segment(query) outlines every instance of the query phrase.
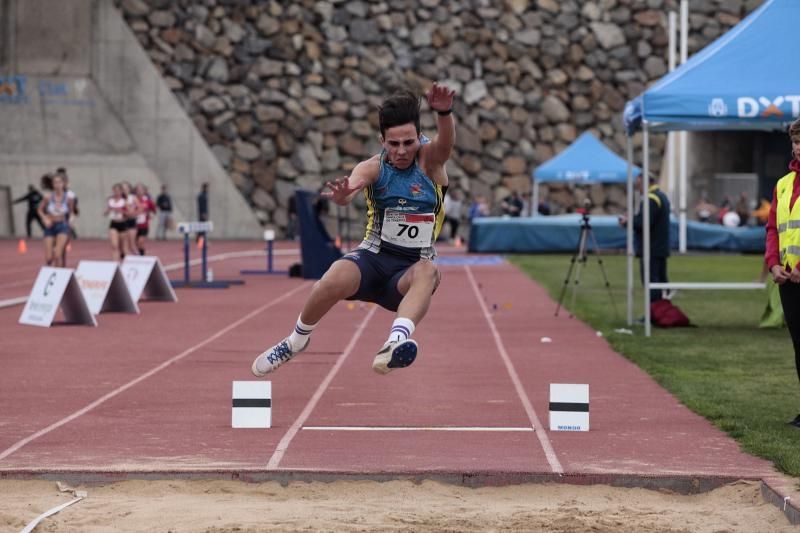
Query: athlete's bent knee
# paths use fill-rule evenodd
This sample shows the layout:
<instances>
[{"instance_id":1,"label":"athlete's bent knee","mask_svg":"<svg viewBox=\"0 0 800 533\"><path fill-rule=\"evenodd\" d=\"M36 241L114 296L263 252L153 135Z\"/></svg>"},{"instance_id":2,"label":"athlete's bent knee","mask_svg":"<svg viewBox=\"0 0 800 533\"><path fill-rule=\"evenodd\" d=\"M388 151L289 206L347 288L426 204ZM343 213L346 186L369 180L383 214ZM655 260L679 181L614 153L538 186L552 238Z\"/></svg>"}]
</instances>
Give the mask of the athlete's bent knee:
<instances>
[{"instance_id":1,"label":"athlete's bent knee","mask_svg":"<svg viewBox=\"0 0 800 533\"><path fill-rule=\"evenodd\" d=\"M327 299L341 300L351 296L357 289L357 285L353 289L353 281L339 276L332 276L330 277L324 277L314 284L314 291L320 293Z\"/></svg>"},{"instance_id":2,"label":"athlete's bent knee","mask_svg":"<svg viewBox=\"0 0 800 533\"><path fill-rule=\"evenodd\" d=\"M414 275L415 279L436 285L440 277L439 271L436 265L432 261L424 260L416 264L414 271Z\"/></svg>"}]
</instances>

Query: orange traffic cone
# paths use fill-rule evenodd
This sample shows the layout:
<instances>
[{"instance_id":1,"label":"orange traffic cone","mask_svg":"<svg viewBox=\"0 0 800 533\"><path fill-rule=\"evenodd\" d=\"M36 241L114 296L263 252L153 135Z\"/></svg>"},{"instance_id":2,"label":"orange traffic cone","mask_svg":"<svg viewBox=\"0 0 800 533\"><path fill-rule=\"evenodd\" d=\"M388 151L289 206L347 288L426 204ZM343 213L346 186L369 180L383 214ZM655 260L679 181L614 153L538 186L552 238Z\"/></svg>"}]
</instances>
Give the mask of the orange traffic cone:
<instances>
[{"instance_id":1,"label":"orange traffic cone","mask_svg":"<svg viewBox=\"0 0 800 533\"><path fill-rule=\"evenodd\" d=\"M27 245L25 240L24 239L20 239L18 243L18 253L21 254L25 254L27 251Z\"/></svg>"},{"instance_id":2,"label":"orange traffic cone","mask_svg":"<svg viewBox=\"0 0 800 533\"><path fill-rule=\"evenodd\" d=\"M203 248L204 244L204 238L203 236L199 236L197 240L197 249L199 250Z\"/></svg>"},{"instance_id":3,"label":"orange traffic cone","mask_svg":"<svg viewBox=\"0 0 800 533\"><path fill-rule=\"evenodd\" d=\"M341 248L342 244L341 236L337 235L335 239L335 245L337 248Z\"/></svg>"}]
</instances>

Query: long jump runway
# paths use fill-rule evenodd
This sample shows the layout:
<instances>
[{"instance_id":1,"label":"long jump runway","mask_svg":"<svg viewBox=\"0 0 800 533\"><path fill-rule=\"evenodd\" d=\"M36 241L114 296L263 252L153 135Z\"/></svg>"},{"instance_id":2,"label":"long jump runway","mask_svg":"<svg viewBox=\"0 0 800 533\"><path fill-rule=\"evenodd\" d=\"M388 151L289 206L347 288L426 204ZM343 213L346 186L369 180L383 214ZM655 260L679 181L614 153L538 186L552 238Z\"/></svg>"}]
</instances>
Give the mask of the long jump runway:
<instances>
[{"instance_id":1,"label":"long jump runway","mask_svg":"<svg viewBox=\"0 0 800 533\"><path fill-rule=\"evenodd\" d=\"M415 333L422 352L412 366L381 377L371 371L372 358L387 336L394 315L373 305L340 302L314 332L309 349L272 374L272 427L268 429L231 429L231 389L233 380L254 380L249 370L253 357L289 333L312 282L280 276L248 276L246 284L222 290L179 289L179 303L140 302L141 315L100 314L97 328L60 325L47 329L17 326L21 306L0 309L0 478L48 477L78 481L105 481L134 478L204 477L253 479L436 478L471 484L496 484L547 480L670 488L686 492L705 490L735 479L777 479L771 464L740 452L735 442L702 418L690 412L637 367L611 350L603 337L576 319L552 316L556 305L545 291L509 264L470 264L470 256L444 255L465 260L442 265L443 279L428 314ZM587 383L590 387L591 432L551 432L547 427L550 383ZM214 264L215 277L237 277L240 268L260 268L263 257L236 257ZM278 258L275 268L284 268L297 258Z\"/></svg>"}]
</instances>

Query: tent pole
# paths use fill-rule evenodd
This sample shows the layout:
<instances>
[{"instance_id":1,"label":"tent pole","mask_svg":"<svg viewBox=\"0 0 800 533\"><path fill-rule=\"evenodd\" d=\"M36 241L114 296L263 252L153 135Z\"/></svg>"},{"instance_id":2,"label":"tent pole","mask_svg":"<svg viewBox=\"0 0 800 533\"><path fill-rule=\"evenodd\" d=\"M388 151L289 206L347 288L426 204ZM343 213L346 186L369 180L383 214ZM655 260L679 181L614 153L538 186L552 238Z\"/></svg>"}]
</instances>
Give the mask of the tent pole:
<instances>
[{"instance_id":1,"label":"tent pole","mask_svg":"<svg viewBox=\"0 0 800 533\"><path fill-rule=\"evenodd\" d=\"M674 209L676 204L675 199L675 150L675 133L670 131L667 135L666 155L667 159L667 195ZM670 11L668 15L668 69L671 73L676 67L677 12Z\"/></svg>"},{"instance_id":2,"label":"tent pole","mask_svg":"<svg viewBox=\"0 0 800 533\"><path fill-rule=\"evenodd\" d=\"M687 249L687 200L688 178L687 152L688 148L688 132L682 131L678 133L680 145L679 178L680 182L679 193L679 249L680 253L686 253Z\"/></svg>"},{"instance_id":3,"label":"tent pole","mask_svg":"<svg viewBox=\"0 0 800 533\"><path fill-rule=\"evenodd\" d=\"M687 188L688 184L687 157L687 132L682 130L679 134L680 151L679 172L679 249L680 253L685 253L687 248L686 208ZM688 60L689 5L688 0L681 0L680 7L680 59L682 65Z\"/></svg>"},{"instance_id":4,"label":"tent pole","mask_svg":"<svg viewBox=\"0 0 800 533\"><path fill-rule=\"evenodd\" d=\"M649 133L647 123L643 123L643 166L641 198L642 222L642 256L641 256L643 275L644 301L644 319L645 337L651 336L650 291L650 232L649 181L650 172L649 157Z\"/></svg>"},{"instance_id":5,"label":"tent pole","mask_svg":"<svg viewBox=\"0 0 800 533\"><path fill-rule=\"evenodd\" d=\"M627 254L627 284L626 291L627 313L627 323L630 327L633 323L633 305L634 283L634 276L633 272L634 264L633 233L633 198L634 194L633 183L633 147L632 138L629 134L626 138L627 172L627 192L626 205L627 217L626 232Z\"/></svg>"},{"instance_id":6,"label":"tent pole","mask_svg":"<svg viewBox=\"0 0 800 533\"><path fill-rule=\"evenodd\" d=\"M539 192L539 185L534 177L532 180L532 199L530 207L530 217L538 216Z\"/></svg>"}]
</instances>

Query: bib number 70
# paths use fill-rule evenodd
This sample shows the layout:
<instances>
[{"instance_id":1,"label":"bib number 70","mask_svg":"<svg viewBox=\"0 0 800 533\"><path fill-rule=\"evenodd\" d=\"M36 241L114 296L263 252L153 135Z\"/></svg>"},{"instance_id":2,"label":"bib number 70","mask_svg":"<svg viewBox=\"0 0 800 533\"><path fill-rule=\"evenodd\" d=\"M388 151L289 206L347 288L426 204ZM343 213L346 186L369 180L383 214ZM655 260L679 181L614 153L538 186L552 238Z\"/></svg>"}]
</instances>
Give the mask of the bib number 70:
<instances>
[{"instance_id":1,"label":"bib number 70","mask_svg":"<svg viewBox=\"0 0 800 533\"><path fill-rule=\"evenodd\" d=\"M414 239L419 235L419 227L412 225L401 223L397 225L401 228L397 234L398 237L402 236L405 232L409 238Z\"/></svg>"}]
</instances>

